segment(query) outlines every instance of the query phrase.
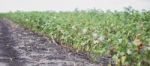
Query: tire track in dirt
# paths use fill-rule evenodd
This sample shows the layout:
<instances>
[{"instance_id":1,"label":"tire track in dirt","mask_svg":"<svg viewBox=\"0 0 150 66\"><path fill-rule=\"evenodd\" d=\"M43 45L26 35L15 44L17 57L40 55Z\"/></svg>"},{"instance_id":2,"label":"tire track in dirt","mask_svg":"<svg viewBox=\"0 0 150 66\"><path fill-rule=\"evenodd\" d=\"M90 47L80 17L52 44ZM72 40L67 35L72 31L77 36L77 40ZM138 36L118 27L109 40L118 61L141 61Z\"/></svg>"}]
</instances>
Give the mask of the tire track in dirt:
<instances>
[{"instance_id":1,"label":"tire track in dirt","mask_svg":"<svg viewBox=\"0 0 150 66\"><path fill-rule=\"evenodd\" d=\"M11 25L4 23L1 19L0 22L0 66L23 66L23 62L20 61L18 57L18 53L17 52L13 47L15 45L15 41L12 39L11 34L11 33L8 26L9 26Z\"/></svg>"},{"instance_id":2,"label":"tire track in dirt","mask_svg":"<svg viewBox=\"0 0 150 66\"><path fill-rule=\"evenodd\" d=\"M4 66L101 66L98 64L94 64L89 62L89 60L87 60L87 55L85 54L75 54L70 51L66 48L63 48L55 43L51 41L46 37L40 35L31 31L21 27L15 24L9 20L5 19L1 20L0 25L0 64L4 64L3 65ZM1 63L2 62L4 63Z\"/></svg>"}]
</instances>

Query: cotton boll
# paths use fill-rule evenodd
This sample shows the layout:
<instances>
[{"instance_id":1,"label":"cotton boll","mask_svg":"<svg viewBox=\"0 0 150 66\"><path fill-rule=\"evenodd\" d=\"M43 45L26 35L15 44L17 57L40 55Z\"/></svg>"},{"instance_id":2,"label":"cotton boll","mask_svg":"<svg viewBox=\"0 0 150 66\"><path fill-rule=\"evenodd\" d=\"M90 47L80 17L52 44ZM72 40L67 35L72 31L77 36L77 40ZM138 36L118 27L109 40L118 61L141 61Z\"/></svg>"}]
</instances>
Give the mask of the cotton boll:
<instances>
[{"instance_id":1,"label":"cotton boll","mask_svg":"<svg viewBox=\"0 0 150 66\"><path fill-rule=\"evenodd\" d=\"M76 30L76 26L74 26L70 27L74 30Z\"/></svg>"},{"instance_id":2,"label":"cotton boll","mask_svg":"<svg viewBox=\"0 0 150 66\"><path fill-rule=\"evenodd\" d=\"M93 43L96 44L100 42L98 40L94 40Z\"/></svg>"},{"instance_id":3,"label":"cotton boll","mask_svg":"<svg viewBox=\"0 0 150 66\"><path fill-rule=\"evenodd\" d=\"M56 16L52 17L55 19L56 19Z\"/></svg>"},{"instance_id":4,"label":"cotton boll","mask_svg":"<svg viewBox=\"0 0 150 66\"><path fill-rule=\"evenodd\" d=\"M96 33L92 33L93 38L97 38L98 36L98 34Z\"/></svg>"},{"instance_id":5,"label":"cotton boll","mask_svg":"<svg viewBox=\"0 0 150 66\"><path fill-rule=\"evenodd\" d=\"M124 39L118 39L118 41L120 44L123 40Z\"/></svg>"},{"instance_id":6,"label":"cotton boll","mask_svg":"<svg viewBox=\"0 0 150 66\"><path fill-rule=\"evenodd\" d=\"M127 52L127 54L131 54L132 53L131 50L128 49Z\"/></svg>"},{"instance_id":7,"label":"cotton boll","mask_svg":"<svg viewBox=\"0 0 150 66\"><path fill-rule=\"evenodd\" d=\"M29 19L25 19L25 21L29 21Z\"/></svg>"},{"instance_id":8,"label":"cotton boll","mask_svg":"<svg viewBox=\"0 0 150 66\"><path fill-rule=\"evenodd\" d=\"M105 36L100 36L97 40L101 41L102 43L105 39Z\"/></svg>"},{"instance_id":9,"label":"cotton boll","mask_svg":"<svg viewBox=\"0 0 150 66\"><path fill-rule=\"evenodd\" d=\"M83 29L82 31L84 35L85 34L87 33L87 29Z\"/></svg>"}]
</instances>

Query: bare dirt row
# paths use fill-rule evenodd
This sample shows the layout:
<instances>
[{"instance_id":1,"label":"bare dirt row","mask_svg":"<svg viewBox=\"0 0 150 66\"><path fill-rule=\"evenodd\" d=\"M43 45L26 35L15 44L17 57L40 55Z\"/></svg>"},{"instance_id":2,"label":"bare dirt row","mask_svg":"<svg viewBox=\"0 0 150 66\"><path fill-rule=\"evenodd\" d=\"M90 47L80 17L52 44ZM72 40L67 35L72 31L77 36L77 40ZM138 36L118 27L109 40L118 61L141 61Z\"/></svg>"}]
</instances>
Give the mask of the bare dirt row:
<instances>
[{"instance_id":1,"label":"bare dirt row","mask_svg":"<svg viewBox=\"0 0 150 66\"><path fill-rule=\"evenodd\" d=\"M1 19L0 22L0 66L99 66L99 64L96 64L90 63L85 54L75 54L68 50L69 49L63 48L56 43L53 42L48 39L48 38L33 32L22 27L21 27L14 23L9 20L5 19Z\"/></svg>"}]
</instances>

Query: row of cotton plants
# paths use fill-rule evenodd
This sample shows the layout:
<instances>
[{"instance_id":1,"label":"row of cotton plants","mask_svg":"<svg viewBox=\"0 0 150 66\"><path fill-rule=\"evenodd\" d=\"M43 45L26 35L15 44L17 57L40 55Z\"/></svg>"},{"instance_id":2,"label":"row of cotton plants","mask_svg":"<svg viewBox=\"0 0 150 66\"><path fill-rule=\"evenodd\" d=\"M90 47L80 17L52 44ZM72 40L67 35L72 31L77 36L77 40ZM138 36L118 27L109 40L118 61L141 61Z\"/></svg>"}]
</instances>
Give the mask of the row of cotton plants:
<instances>
[{"instance_id":1,"label":"row of cotton plants","mask_svg":"<svg viewBox=\"0 0 150 66\"><path fill-rule=\"evenodd\" d=\"M91 55L93 60L96 61L96 58L101 56L110 56L115 61L118 66L126 65L127 66L140 66L142 61L150 63L150 52L149 48L150 44L150 12L148 11L140 12L135 10L131 11L119 12L113 12L109 11L105 12L101 11L92 10L90 11L84 11L64 12L21 12L9 13L5 14L6 17L10 19L19 24L32 29L33 30L40 33L45 34L56 41L63 45L65 45L69 47L73 47L73 49L77 50L74 52L89 52Z\"/></svg>"}]
</instances>

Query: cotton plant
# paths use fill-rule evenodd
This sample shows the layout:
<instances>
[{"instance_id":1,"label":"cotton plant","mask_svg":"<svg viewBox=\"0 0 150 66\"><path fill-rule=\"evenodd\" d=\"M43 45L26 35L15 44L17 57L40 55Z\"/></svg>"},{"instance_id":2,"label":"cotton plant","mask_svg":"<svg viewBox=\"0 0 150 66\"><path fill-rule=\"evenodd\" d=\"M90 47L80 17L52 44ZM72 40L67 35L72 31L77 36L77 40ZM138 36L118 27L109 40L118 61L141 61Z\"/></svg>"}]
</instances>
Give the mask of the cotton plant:
<instances>
[{"instance_id":1,"label":"cotton plant","mask_svg":"<svg viewBox=\"0 0 150 66\"><path fill-rule=\"evenodd\" d=\"M149 55L150 49L149 50L150 41L149 43L150 31L150 26L149 28L150 20L150 13L149 11L143 12L138 12L134 11L128 12L111 12L107 11L107 12L96 11L90 12L82 11L80 11L76 12L62 12L58 13L54 12L20 12L10 13L5 16L13 20L17 23L25 26L35 30L38 32L41 32L48 35L50 37L56 38L63 42L66 45L71 45L75 48L77 48L77 51L87 51L96 55L92 55L94 56L98 56L109 55L112 49L114 50L112 54L112 58L117 62L119 62L115 64L123 63L121 64L127 65L132 64L135 66L140 65L140 62L146 58L148 58L148 59L145 60L149 60ZM139 41L135 42L134 41L137 34L141 34L141 36L139 42L140 44L140 40L144 45L144 51L142 50L145 53L137 53L137 46L135 44ZM92 57L95 58L97 57Z\"/></svg>"}]
</instances>

